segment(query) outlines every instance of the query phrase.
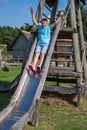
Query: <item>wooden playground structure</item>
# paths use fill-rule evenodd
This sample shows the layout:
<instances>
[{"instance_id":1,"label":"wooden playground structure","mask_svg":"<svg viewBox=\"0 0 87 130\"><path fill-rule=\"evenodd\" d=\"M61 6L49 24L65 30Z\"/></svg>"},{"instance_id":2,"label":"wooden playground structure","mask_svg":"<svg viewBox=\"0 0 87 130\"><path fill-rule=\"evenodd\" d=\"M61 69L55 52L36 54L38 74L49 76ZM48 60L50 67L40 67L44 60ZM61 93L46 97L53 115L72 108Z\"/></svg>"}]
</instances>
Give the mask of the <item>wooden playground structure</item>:
<instances>
[{"instance_id":1,"label":"wooden playground structure","mask_svg":"<svg viewBox=\"0 0 87 130\"><path fill-rule=\"evenodd\" d=\"M70 15L70 26L65 28L60 27L62 28L59 31L59 33L56 40L53 53L51 58L50 67L49 67L47 80L51 82L52 81L56 81L56 86L45 86L44 90L46 91L53 92L66 92L75 93L77 96L77 106L79 106L82 93L85 93L86 91L87 74L86 59L85 51L84 38L83 32L81 15L80 6L80 0L69 0L68 4L68 8L66 11L66 18L67 20L67 16ZM42 10L43 10L44 7L50 11L51 12L50 23L51 23L56 20L55 19L58 4L58 0L56 0L53 2L48 0L44 1L40 1L40 2L36 17L37 17L38 21L40 20L40 16L42 16L42 15L47 18L46 14L44 14ZM82 3L86 5L85 0L81 0ZM49 9L52 8L52 10Z\"/></svg>"},{"instance_id":2,"label":"wooden playground structure","mask_svg":"<svg viewBox=\"0 0 87 130\"><path fill-rule=\"evenodd\" d=\"M80 2L82 2L85 6L87 1L83 0L68 0L68 7L66 11L66 15L65 18L67 19L68 14L70 17L70 26L65 28L62 27L64 26L60 26L64 23L61 20L59 23L55 28L52 33L52 36L51 43L48 50L42 69L41 73L41 77L39 76L36 78L32 78L28 73L26 68L32 61L33 56L34 54L37 41L37 36L35 31L35 33L31 33L31 37L29 41L31 45L30 51L27 58L26 59L26 63L24 63L25 66L23 72L16 90L9 104L0 114L0 130L23 130L24 125L32 118L32 125L38 125L39 117L39 112L40 98L42 91L69 93L72 94L74 93L77 97L77 106L80 106L81 101L81 97L83 93L86 93L87 85L87 76L86 57L85 52L84 37L83 32L81 15L80 6ZM39 23L42 18L43 17L44 17L48 18L50 23L52 24L55 20L57 13L58 6L59 0L40 0L39 3L36 14L36 18L38 22ZM43 87L46 80L50 81L55 81L57 85L47 86ZM44 9L50 12L50 18L44 13Z\"/></svg>"}]
</instances>

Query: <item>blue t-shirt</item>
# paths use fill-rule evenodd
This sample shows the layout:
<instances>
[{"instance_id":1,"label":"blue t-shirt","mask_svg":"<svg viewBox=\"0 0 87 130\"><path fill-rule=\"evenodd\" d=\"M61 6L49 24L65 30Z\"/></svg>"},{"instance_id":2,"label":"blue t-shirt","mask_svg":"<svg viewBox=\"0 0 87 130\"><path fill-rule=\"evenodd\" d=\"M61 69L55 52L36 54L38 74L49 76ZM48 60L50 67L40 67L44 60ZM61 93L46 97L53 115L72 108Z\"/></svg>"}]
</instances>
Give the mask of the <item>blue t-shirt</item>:
<instances>
[{"instance_id":1,"label":"blue t-shirt","mask_svg":"<svg viewBox=\"0 0 87 130\"><path fill-rule=\"evenodd\" d=\"M40 25L37 26L38 34L38 44L49 44L50 43L51 35L50 33L53 28L52 25L51 25L44 27Z\"/></svg>"}]
</instances>

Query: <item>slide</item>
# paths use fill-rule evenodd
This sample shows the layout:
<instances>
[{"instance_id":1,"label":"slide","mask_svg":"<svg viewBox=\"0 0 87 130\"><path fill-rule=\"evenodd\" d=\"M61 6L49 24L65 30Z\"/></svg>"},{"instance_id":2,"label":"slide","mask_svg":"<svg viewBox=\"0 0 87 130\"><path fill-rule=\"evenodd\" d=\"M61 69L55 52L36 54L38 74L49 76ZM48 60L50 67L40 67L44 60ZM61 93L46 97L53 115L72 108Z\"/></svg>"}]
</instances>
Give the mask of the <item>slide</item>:
<instances>
[{"instance_id":1,"label":"slide","mask_svg":"<svg viewBox=\"0 0 87 130\"><path fill-rule=\"evenodd\" d=\"M35 109L36 101L40 99L41 93L42 92L45 81L48 71L48 70L50 63L51 58L54 46L58 35L61 24L61 21L56 27L52 35L51 43L49 48L48 51L47 55L44 62L41 74L41 78L40 76L35 77L35 78L29 74L26 68L32 61L33 56L37 41L37 37L35 37L33 44L31 48L31 50L28 57L25 67L20 80L16 90L9 104L4 110L0 112L0 130L22 130L24 126L29 120L31 117L33 113L34 115Z\"/></svg>"}]
</instances>

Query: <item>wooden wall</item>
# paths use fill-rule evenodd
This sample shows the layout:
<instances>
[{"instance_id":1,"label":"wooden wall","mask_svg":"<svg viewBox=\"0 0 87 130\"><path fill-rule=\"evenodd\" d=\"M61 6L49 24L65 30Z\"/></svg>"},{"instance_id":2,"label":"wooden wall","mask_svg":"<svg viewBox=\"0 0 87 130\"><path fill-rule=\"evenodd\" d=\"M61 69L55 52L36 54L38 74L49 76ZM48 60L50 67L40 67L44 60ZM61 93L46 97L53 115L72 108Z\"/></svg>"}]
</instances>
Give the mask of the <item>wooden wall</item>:
<instances>
[{"instance_id":1,"label":"wooden wall","mask_svg":"<svg viewBox=\"0 0 87 130\"><path fill-rule=\"evenodd\" d=\"M13 47L13 58L17 58L20 57L18 58L23 59L27 56L29 45L28 40L22 33L20 36L16 41Z\"/></svg>"}]
</instances>

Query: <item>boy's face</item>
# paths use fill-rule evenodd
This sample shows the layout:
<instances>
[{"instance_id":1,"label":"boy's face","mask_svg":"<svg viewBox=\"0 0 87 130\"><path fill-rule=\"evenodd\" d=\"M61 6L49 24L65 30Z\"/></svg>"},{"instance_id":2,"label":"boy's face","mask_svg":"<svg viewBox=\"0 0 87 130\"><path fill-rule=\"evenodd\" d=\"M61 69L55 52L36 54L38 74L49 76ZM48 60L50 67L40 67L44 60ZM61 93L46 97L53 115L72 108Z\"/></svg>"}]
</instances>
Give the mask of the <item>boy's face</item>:
<instances>
[{"instance_id":1,"label":"boy's face","mask_svg":"<svg viewBox=\"0 0 87 130\"><path fill-rule=\"evenodd\" d=\"M48 26L48 21L43 20L42 22L41 20L41 25L44 27Z\"/></svg>"}]
</instances>

